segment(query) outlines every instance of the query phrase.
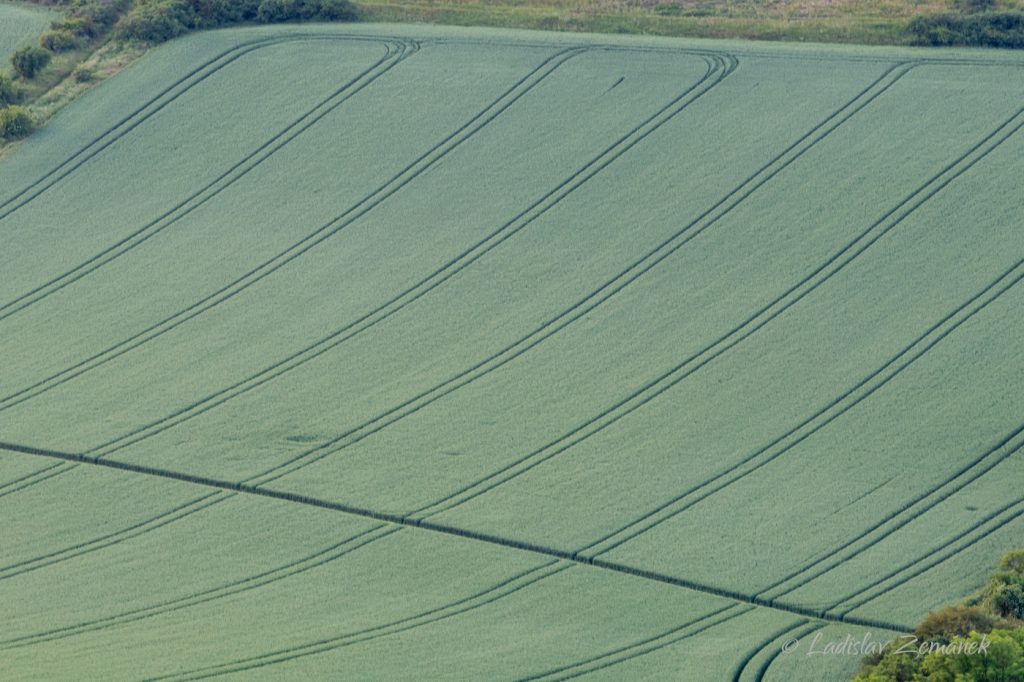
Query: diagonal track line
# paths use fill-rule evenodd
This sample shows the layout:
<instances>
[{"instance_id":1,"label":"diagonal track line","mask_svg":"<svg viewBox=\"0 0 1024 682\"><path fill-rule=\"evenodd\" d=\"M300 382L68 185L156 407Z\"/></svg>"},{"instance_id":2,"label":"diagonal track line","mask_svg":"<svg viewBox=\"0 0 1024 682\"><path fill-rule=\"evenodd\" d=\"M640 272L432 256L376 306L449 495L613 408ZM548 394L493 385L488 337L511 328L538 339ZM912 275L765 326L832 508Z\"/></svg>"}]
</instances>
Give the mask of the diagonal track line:
<instances>
[{"instance_id":1,"label":"diagonal track line","mask_svg":"<svg viewBox=\"0 0 1024 682\"><path fill-rule=\"evenodd\" d=\"M386 50L383 56L234 164L187 197L127 236L72 268L8 302L0 306L0 322L24 310L93 273L167 229L220 194L364 89L400 63L418 51L418 45L402 43L398 45L386 44Z\"/></svg>"}]
</instances>

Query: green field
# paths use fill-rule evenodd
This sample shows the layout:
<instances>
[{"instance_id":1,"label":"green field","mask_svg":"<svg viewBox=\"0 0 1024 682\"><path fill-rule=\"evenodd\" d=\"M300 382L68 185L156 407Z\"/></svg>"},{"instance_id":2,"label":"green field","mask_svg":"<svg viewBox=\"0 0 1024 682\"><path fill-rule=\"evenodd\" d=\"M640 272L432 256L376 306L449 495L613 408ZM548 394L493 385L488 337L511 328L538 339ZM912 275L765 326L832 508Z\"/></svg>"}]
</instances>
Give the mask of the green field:
<instances>
[{"instance_id":1,"label":"green field","mask_svg":"<svg viewBox=\"0 0 1024 682\"><path fill-rule=\"evenodd\" d=\"M780 654L787 638L891 636L981 586L1004 551L1024 545L1021 382L1024 377L1024 239L1020 236L1024 59L1016 53L806 46L363 24L214 31L168 42L74 102L0 161L0 584L4 680L236 679L453 680L849 680L859 657Z\"/></svg>"},{"instance_id":2,"label":"green field","mask_svg":"<svg viewBox=\"0 0 1024 682\"><path fill-rule=\"evenodd\" d=\"M38 36L46 30L50 23L57 14L38 7L25 4L0 4L0 60L6 62L10 55L18 48L35 42Z\"/></svg>"}]
</instances>

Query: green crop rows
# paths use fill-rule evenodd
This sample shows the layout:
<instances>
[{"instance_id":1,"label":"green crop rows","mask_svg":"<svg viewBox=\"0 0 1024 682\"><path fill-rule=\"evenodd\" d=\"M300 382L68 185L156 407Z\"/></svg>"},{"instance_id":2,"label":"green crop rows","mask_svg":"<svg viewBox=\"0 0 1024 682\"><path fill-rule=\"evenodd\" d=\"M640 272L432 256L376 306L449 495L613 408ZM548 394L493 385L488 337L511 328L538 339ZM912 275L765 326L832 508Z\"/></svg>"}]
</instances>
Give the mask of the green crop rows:
<instances>
[{"instance_id":1,"label":"green crop rows","mask_svg":"<svg viewBox=\"0 0 1024 682\"><path fill-rule=\"evenodd\" d=\"M493 31L365 25L212 31L168 43L65 109L0 163L0 582L3 679L528 679L843 680L857 668L857 658L780 655L785 639L893 634L981 584L1000 554L1024 541L1021 382L1024 377L1024 241L1020 236L1024 62L1018 55L565 36Z\"/></svg>"}]
</instances>

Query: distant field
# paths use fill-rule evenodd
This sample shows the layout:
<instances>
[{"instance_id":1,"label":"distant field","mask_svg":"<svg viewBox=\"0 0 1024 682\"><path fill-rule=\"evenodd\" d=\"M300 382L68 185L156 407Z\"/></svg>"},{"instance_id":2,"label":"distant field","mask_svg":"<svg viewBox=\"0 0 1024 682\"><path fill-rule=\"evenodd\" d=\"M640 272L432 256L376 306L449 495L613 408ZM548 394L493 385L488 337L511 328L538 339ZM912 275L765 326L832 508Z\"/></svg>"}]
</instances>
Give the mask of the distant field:
<instances>
[{"instance_id":1,"label":"distant field","mask_svg":"<svg viewBox=\"0 0 1024 682\"><path fill-rule=\"evenodd\" d=\"M39 35L45 31L52 20L56 17L56 13L28 5L0 3L0 60L5 68L8 58L18 47L35 42Z\"/></svg>"},{"instance_id":2,"label":"distant field","mask_svg":"<svg viewBox=\"0 0 1024 682\"><path fill-rule=\"evenodd\" d=\"M981 585L1004 550L1024 545L1021 382L1024 377L1024 240L1020 237L1024 58L1010 54L663 40L363 24L216 31L169 42L70 105L0 162L0 592L4 679L362 679L847 680L859 659L778 654L787 638L889 636Z\"/></svg>"}]
</instances>

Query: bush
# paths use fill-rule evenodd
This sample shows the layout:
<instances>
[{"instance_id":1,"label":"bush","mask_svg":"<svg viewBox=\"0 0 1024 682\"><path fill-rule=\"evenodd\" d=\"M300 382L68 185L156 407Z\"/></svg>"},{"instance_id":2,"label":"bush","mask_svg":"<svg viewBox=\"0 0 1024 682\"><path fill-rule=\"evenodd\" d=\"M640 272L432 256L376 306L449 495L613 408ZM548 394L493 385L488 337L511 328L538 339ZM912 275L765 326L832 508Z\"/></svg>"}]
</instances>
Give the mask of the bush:
<instances>
[{"instance_id":1,"label":"bush","mask_svg":"<svg viewBox=\"0 0 1024 682\"><path fill-rule=\"evenodd\" d=\"M1008 48L1024 48L1024 13L1016 12L992 12L979 14L964 15L944 14L919 16L910 22L907 29L916 44L939 46L950 46L954 45Z\"/></svg>"},{"instance_id":2,"label":"bush","mask_svg":"<svg viewBox=\"0 0 1024 682\"><path fill-rule=\"evenodd\" d=\"M0 137L6 140L10 140L23 137L31 133L35 126L34 119L28 111L19 106L10 106L0 109Z\"/></svg>"},{"instance_id":3,"label":"bush","mask_svg":"<svg viewBox=\"0 0 1024 682\"><path fill-rule=\"evenodd\" d=\"M95 78L95 73L87 68L79 67L74 70L73 75L74 78L77 83L85 83L93 81Z\"/></svg>"},{"instance_id":4,"label":"bush","mask_svg":"<svg viewBox=\"0 0 1024 682\"><path fill-rule=\"evenodd\" d=\"M112 28L119 19L132 5L132 0L79 0L75 4L71 14L72 19L78 19L92 25L96 35Z\"/></svg>"},{"instance_id":5,"label":"bush","mask_svg":"<svg viewBox=\"0 0 1024 682\"><path fill-rule=\"evenodd\" d=\"M0 73L0 106L3 106L17 103L20 99L20 92L18 87L10 77L4 73Z\"/></svg>"},{"instance_id":6,"label":"bush","mask_svg":"<svg viewBox=\"0 0 1024 682\"><path fill-rule=\"evenodd\" d=\"M327 21L354 20L356 16L354 7L346 0L262 0L257 11L257 20L263 23L277 23L291 21L309 21L318 20Z\"/></svg>"},{"instance_id":7,"label":"bush","mask_svg":"<svg viewBox=\"0 0 1024 682\"><path fill-rule=\"evenodd\" d=\"M98 36L99 32L95 23L89 17L68 17L51 23L51 29L55 31L66 31L77 37L90 39Z\"/></svg>"},{"instance_id":8,"label":"bush","mask_svg":"<svg viewBox=\"0 0 1024 682\"><path fill-rule=\"evenodd\" d=\"M15 52L12 58L12 63L15 69L23 78L31 79L50 62L51 56L50 52L40 47L26 47Z\"/></svg>"},{"instance_id":9,"label":"bush","mask_svg":"<svg viewBox=\"0 0 1024 682\"><path fill-rule=\"evenodd\" d=\"M54 30L43 33L40 38L40 46L53 52L60 52L70 50L81 46L81 40L68 30L61 29L59 30Z\"/></svg>"},{"instance_id":10,"label":"bush","mask_svg":"<svg viewBox=\"0 0 1024 682\"><path fill-rule=\"evenodd\" d=\"M995 624L997 619L980 606L953 605L944 607L936 612L930 612L916 629L915 634L923 641L942 641L947 642L956 637L966 637L973 631L984 633L990 632Z\"/></svg>"},{"instance_id":11,"label":"bush","mask_svg":"<svg viewBox=\"0 0 1024 682\"><path fill-rule=\"evenodd\" d=\"M1024 551L1018 551L1007 554L1002 560L997 571L992 577L984 592L984 603L996 613L1006 618L1024 620Z\"/></svg>"}]
</instances>

